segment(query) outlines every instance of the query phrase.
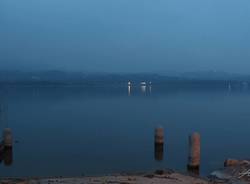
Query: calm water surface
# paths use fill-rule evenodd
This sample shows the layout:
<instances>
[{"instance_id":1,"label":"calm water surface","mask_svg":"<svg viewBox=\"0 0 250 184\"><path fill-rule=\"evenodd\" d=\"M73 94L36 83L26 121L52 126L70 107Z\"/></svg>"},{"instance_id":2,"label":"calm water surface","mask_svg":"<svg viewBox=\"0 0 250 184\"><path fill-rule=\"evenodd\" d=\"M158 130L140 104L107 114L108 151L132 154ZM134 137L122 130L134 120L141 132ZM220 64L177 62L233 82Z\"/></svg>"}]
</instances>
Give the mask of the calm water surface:
<instances>
[{"instance_id":1,"label":"calm water surface","mask_svg":"<svg viewBox=\"0 0 250 184\"><path fill-rule=\"evenodd\" d=\"M149 171L160 168L172 168L181 171L186 171L188 135L194 131L200 132L202 140L202 158L201 173L206 174L222 166L225 158L248 158L250 154L249 140L250 124L250 92L246 90L230 91L225 87L204 89L197 87L183 88L155 87L143 89L139 87L132 87L129 95L127 86L119 87L112 86L106 87L65 86L55 87L34 87L9 87L2 95L2 101L8 104L8 125L12 130L15 141L13 149L13 162L11 166L5 166L3 161L0 165L0 176L71 176L100 174L141 171ZM154 160L154 128L160 125L165 128L165 145L164 160L160 162ZM6 122L1 122L1 130L6 126Z\"/></svg>"}]
</instances>

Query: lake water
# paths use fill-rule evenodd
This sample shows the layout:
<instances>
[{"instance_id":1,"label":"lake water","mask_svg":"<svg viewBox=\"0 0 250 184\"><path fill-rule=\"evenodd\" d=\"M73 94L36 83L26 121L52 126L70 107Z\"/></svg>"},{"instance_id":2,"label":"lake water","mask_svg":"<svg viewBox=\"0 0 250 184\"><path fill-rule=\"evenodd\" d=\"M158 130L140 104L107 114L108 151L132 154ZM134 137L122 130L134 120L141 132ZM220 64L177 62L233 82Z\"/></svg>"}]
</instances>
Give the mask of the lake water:
<instances>
[{"instance_id":1,"label":"lake water","mask_svg":"<svg viewBox=\"0 0 250 184\"><path fill-rule=\"evenodd\" d=\"M2 94L2 102L8 105L8 124L1 121L1 131L6 125L12 129L15 142L13 148L13 163L9 166L5 166L3 161L0 165L0 176L73 176L142 171L152 171L159 168L170 168L182 171L186 170L188 147L188 136L191 132L198 131L201 135L201 173L205 175L217 168L222 167L225 158L249 158L250 152L249 142L250 128L250 93L247 89L229 90L226 85L206 87L193 85L189 87L154 86L150 88L132 87L129 95L127 85L122 86L94 86L90 87L80 86L23 86L6 88ZM159 125L165 128L165 149L163 161L156 161L154 157L154 129Z\"/></svg>"}]
</instances>

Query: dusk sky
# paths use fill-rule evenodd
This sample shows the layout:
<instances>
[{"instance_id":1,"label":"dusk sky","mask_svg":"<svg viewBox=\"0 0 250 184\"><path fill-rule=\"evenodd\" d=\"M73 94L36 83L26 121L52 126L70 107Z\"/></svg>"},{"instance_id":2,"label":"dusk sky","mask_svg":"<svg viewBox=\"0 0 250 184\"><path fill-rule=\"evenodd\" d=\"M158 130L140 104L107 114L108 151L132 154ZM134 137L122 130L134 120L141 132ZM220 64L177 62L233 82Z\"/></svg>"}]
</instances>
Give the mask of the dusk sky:
<instances>
[{"instance_id":1,"label":"dusk sky","mask_svg":"<svg viewBox=\"0 0 250 184\"><path fill-rule=\"evenodd\" d=\"M181 72L203 70L217 70L238 73L250 73L250 0L245 0L0 0L0 70L59 70L115 72L163 72L172 71Z\"/></svg>"}]
</instances>

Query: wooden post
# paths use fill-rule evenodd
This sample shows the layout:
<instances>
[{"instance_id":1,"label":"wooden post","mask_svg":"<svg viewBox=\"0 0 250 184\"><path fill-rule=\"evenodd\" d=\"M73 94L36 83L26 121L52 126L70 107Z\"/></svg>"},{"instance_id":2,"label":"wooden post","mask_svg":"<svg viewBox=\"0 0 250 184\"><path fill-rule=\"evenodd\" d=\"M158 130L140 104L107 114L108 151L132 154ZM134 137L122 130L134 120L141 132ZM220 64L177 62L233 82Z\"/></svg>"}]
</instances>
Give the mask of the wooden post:
<instances>
[{"instance_id":1,"label":"wooden post","mask_svg":"<svg viewBox=\"0 0 250 184\"><path fill-rule=\"evenodd\" d=\"M155 130L155 159L159 161L163 160L164 150L164 129L161 127L157 128Z\"/></svg>"},{"instance_id":2,"label":"wooden post","mask_svg":"<svg viewBox=\"0 0 250 184\"><path fill-rule=\"evenodd\" d=\"M187 166L189 171L199 170L200 164L200 134L196 132L192 134L189 137L189 149L188 164Z\"/></svg>"},{"instance_id":3,"label":"wooden post","mask_svg":"<svg viewBox=\"0 0 250 184\"><path fill-rule=\"evenodd\" d=\"M155 143L158 144L164 144L164 129L161 127L159 127L155 129Z\"/></svg>"},{"instance_id":4,"label":"wooden post","mask_svg":"<svg viewBox=\"0 0 250 184\"><path fill-rule=\"evenodd\" d=\"M11 148L12 146L13 141L12 138L12 133L10 128L5 128L3 134L3 144L5 148Z\"/></svg>"}]
</instances>

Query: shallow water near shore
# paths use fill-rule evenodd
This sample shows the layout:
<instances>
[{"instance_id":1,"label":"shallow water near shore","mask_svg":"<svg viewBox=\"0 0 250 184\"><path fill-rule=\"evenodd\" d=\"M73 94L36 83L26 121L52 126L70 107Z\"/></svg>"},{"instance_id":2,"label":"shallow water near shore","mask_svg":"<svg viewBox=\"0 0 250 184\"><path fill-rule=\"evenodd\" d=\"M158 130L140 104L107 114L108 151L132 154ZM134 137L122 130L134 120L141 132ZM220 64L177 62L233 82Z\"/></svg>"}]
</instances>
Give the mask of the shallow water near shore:
<instances>
[{"instance_id":1,"label":"shallow water near shore","mask_svg":"<svg viewBox=\"0 0 250 184\"><path fill-rule=\"evenodd\" d=\"M188 147L188 136L191 132L198 131L201 135L201 152L202 156L201 167L201 174L205 175L222 166L225 158L247 158L250 153L248 142L250 123L250 90L228 90L227 86L219 86L207 88L193 86L188 88L163 86L154 86L143 88L139 86L132 86L129 93L127 86L103 86L95 87L77 85L79 86L14 86L6 88L2 94L2 103L8 104L8 122L1 122L1 130L8 125L12 130L15 141L13 148L13 161L11 166L5 166L3 161L0 165L0 176L13 176L17 177L26 176L71 176L104 174L113 173L147 171L164 168L170 168L182 171L186 170ZM164 157L163 161L156 161L154 157L154 128L160 125L165 128L165 138Z\"/></svg>"}]
</instances>

